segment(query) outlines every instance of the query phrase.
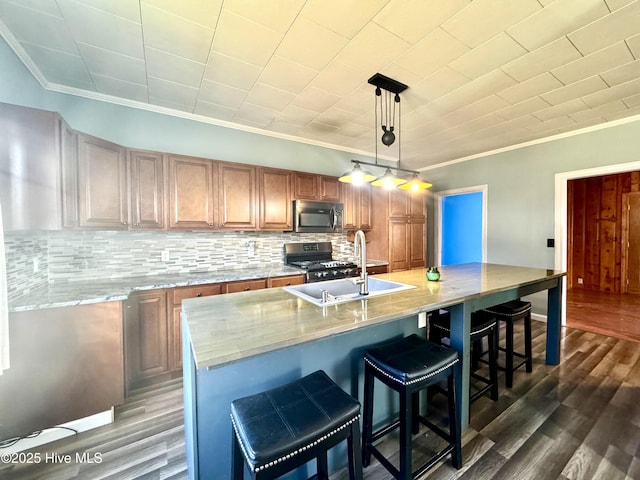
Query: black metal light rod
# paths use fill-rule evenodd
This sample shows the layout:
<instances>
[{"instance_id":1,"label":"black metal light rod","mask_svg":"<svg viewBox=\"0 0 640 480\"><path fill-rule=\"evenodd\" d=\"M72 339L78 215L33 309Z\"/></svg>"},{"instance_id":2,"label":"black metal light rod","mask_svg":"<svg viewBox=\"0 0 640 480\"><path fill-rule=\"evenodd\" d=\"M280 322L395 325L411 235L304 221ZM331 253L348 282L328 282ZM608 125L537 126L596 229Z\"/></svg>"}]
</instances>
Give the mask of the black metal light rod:
<instances>
[{"instance_id":1,"label":"black metal light rod","mask_svg":"<svg viewBox=\"0 0 640 480\"><path fill-rule=\"evenodd\" d=\"M396 167L374 163L357 160L351 160L352 163L370 166L382 168L388 168L393 170L406 172L411 173L418 175L419 175L419 172L417 171Z\"/></svg>"}]
</instances>

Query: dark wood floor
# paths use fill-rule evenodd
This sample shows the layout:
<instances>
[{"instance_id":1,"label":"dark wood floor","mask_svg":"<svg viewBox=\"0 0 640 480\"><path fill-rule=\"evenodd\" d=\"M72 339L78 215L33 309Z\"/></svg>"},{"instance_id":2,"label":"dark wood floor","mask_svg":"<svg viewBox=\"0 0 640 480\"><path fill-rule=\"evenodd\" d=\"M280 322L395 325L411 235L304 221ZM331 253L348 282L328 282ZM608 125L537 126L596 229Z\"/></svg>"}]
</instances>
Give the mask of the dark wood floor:
<instances>
[{"instance_id":1,"label":"dark wood floor","mask_svg":"<svg viewBox=\"0 0 640 480\"><path fill-rule=\"evenodd\" d=\"M561 366L544 365L544 323L534 321L534 373L516 372L513 389L505 389L502 377L499 402L483 398L472 405L470 427L463 436L464 468L456 472L447 460L422 478L437 479L566 479L640 479L640 344L571 328L563 329ZM33 451L63 454L102 453L102 464L78 464L0 465L0 479L22 480L111 479L186 479L181 384L174 381L157 388L139 392L116 411L115 423L40 447ZM433 437L422 431L415 439L417 461L435 447ZM375 461L365 471L365 480L386 479L390 476ZM434 402L430 415L438 416L443 403L441 398ZM383 448L392 455L396 449L395 442L388 441ZM348 475L343 471L335 474L331 480L345 480ZM516 342L521 341L522 332L518 328Z\"/></svg>"}]
</instances>

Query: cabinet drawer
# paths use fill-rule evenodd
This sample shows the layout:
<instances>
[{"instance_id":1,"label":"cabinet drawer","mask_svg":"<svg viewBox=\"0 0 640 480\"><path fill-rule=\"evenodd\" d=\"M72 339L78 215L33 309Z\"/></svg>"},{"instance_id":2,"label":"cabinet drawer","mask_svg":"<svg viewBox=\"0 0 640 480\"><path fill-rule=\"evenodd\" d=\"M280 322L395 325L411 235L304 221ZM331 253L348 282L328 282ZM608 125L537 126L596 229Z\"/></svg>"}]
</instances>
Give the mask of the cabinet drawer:
<instances>
[{"instance_id":1,"label":"cabinet drawer","mask_svg":"<svg viewBox=\"0 0 640 480\"><path fill-rule=\"evenodd\" d=\"M182 287L173 289L173 305L180 305L184 299L208 296L222 294L223 292L223 284L209 284L190 287Z\"/></svg>"},{"instance_id":2,"label":"cabinet drawer","mask_svg":"<svg viewBox=\"0 0 640 480\"><path fill-rule=\"evenodd\" d=\"M304 275L293 275L291 276L287 276L271 278L268 279L268 287L270 288L281 287L285 286L303 284L304 282Z\"/></svg>"},{"instance_id":3,"label":"cabinet drawer","mask_svg":"<svg viewBox=\"0 0 640 480\"><path fill-rule=\"evenodd\" d=\"M232 282L226 284L226 293L232 293L246 291L262 289L266 288L266 279L255 279L257 280L252 280Z\"/></svg>"},{"instance_id":4,"label":"cabinet drawer","mask_svg":"<svg viewBox=\"0 0 640 480\"><path fill-rule=\"evenodd\" d=\"M375 266L371 266L367 267L367 273L370 275L388 273L388 266L386 265L379 265Z\"/></svg>"}]
</instances>

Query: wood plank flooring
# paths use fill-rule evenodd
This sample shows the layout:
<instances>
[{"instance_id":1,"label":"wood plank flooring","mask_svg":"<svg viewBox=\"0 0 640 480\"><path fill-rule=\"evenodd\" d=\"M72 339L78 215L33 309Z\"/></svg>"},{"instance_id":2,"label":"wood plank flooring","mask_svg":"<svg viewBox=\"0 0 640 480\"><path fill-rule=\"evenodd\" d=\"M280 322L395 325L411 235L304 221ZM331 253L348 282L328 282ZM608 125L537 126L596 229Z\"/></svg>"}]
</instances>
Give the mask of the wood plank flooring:
<instances>
[{"instance_id":1,"label":"wood plank flooring","mask_svg":"<svg viewBox=\"0 0 640 480\"><path fill-rule=\"evenodd\" d=\"M574 288L567 291L567 325L579 329L624 339L640 342L640 295L630 294L617 294Z\"/></svg>"},{"instance_id":2,"label":"wood plank flooring","mask_svg":"<svg viewBox=\"0 0 640 480\"><path fill-rule=\"evenodd\" d=\"M570 328L563 329L562 362L559 366L544 365L544 324L534 321L534 373L515 372L513 389L506 389L501 375L500 396L498 403L483 397L471 406L471 425L463 437L464 467L456 472L447 460L420 478L433 479L507 479L511 480L542 479L640 479L640 344L625 340ZM76 454L101 452L101 464L72 463L68 464L0 465L0 479L22 480L115 479L174 480L186 478L181 382L175 381L138 392L116 411L116 420L113 424L57 441L33 450L43 453ZM436 447L435 437L422 431L415 438L417 462ZM365 471L365 480L389 479L388 473L374 460ZM444 398L437 395L430 411L431 416L443 415ZM393 457L397 447L390 439L381 447ZM348 476L344 470L332 475L332 480L345 480ZM516 345L521 345L522 329L516 328Z\"/></svg>"}]
</instances>

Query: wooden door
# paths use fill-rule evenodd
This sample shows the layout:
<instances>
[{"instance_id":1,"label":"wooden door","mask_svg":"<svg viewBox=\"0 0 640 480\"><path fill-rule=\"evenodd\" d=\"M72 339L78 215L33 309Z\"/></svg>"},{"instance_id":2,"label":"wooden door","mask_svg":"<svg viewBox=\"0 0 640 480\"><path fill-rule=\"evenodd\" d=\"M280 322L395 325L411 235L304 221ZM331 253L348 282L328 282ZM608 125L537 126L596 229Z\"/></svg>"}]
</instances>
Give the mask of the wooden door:
<instances>
[{"instance_id":1,"label":"wooden door","mask_svg":"<svg viewBox=\"0 0 640 480\"><path fill-rule=\"evenodd\" d=\"M164 178L163 157L162 153L157 152L129 151L131 175L131 223L133 229L162 229L164 225Z\"/></svg>"},{"instance_id":2,"label":"wooden door","mask_svg":"<svg viewBox=\"0 0 640 480\"><path fill-rule=\"evenodd\" d=\"M640 294L640 193L628 193L623 195L623 240L622 245L623 273L622 280L623 292L627 293Z\"/></svg>"},{"instance_id":3,"label":"wooden door","mask_svg":"<svg viewBox=\"0 0 640 480\"><path fill-rule=\"evenodd\" d=\"M78 139L79 195L79 226L115 229L128 229L128 207L127 162L124 148L116 144L91 136L79 134Z\"/></svg>"},{"instance_id":4,"label":"wooden door","mask_svg":"<svg viewBox=\"0 0 640 480\"><path fill-rule=\"evenodd\" d=\"M293 172L286 170L259 168L259 182L258 180L260 194L259 207L260 213L259 228L265 230L272 230L289 231L293 228L292 223L293 219L292 206Z\"/></svg>"},{"instance_id":5,"label":"wooden door","mask_svg":"<svg viewBox=\"0 0 640 480\"><path fill-rule=\"evenodd\" d=\"M135 294L130 297L125 304L125 348L126 382L128 391L144 383L146 379L165 373L169 371L168 342L169 334L167 326L168 321L167 310L166 292L162 290Z\"/></svg>"},{"instance_id":6,"label":"wooden door","mask_svg":"<svg viewBox=\"0 0 640 480\"><path fill-rule=\"evenodd\" d=\"M197 158L171 155L169 159L169 229L210 229L215 227L214 190L214 162L210 160Z\"/></svg>"}]
</instances>

